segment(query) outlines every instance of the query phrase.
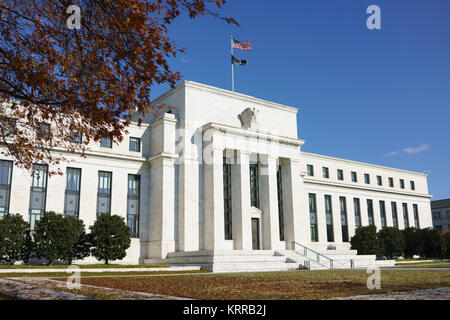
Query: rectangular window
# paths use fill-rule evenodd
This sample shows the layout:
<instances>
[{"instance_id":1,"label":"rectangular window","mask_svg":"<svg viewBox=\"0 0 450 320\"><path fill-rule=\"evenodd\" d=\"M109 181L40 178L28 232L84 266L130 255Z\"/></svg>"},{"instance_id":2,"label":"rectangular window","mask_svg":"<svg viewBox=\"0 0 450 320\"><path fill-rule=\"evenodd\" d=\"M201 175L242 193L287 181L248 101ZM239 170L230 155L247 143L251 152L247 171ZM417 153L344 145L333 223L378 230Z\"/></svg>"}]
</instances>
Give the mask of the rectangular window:
<instances>
[{"instance_id":1,"label":"rectangular window","mask_svg":"<svg viewBox=\"0 0 450 320\"><path fill-rule=\"evenodd\" d=\"M70 134L70 140L72 143L81 144L82 142L82 134L75 131L72 131Z\"/></svg>"},{"instance_id":2,"label":"rectangular window","mask_svg":"<svg viewBox=\"0 0 450 320\"><path fill-rule=\"evenodd\" d=\"M386 214L385 201L379 201L380 211L381 224L381 228L387 227L386 226Z\"/></svg>"},{"instance_id":3,"label":"rectangular window","mask_svg":"<svg viewBox=\"0 0 450 320\"><path fill-rule=\"evenodd\" d=\"M327 167L323 167L323 178L329 178L329 169Z\"/></svg>"},{"instance_id":4,"label":"rectangular window","mask_svg":"<svg viewBox=\"0 0 450 320\"><path fill-rule=\"evenodd\" d=\"M259 168L258 164L250 164L250 188L251 202L251 206L258 208L259 208Z\"/></svg>"},{"instance_id":5,"label":"rectangular window","mask_svg":"<svg viewBox=\"0 0 450 320\"><path fill-rule=\"evenodd\" d=\"M50 137L50 125L46 123L40 123L39 122L38 127L36 134L36 138L48 140Z\"/></svg>"},{"instance_id":6,"label":"rectangular window","mask_svg":"<svg viewBox=\"0 0 450 320\"><path fill-rule=\"evenodd\" d=\"M392 177L390 177L388 178L389 182L389 187L394 187L394 181Z\"/></svg>"},{"instance_id":7,"label":"rectangular window","mask_svg":"<svg viewBox=\"0 0 450 320\"><path fill-rule=\"evenodd\" d=\"M344 180L343 170L339 169L337 169L337 174L338 180L342 180L340 181Z\"/></svg>"},{"instance_id":8,"label":"rectangular window","mask_svg":"<svg viewBox=\"0 0 450 320\"><path fill-rule=\"evenodd\" d=\"M307 167L307 175L310 176L314 176L314 169L313 165L308 164Z\"/></svg>"},{"instance_id":9,"label":"rectangular window","mask_svg":"<svg viewBox=\"0 0 450 320\"><path fill-rule=\"evenodd\" d=\"M223 159L223 184L224 206L224 222L225 240L232 240L232 193L231 184L232 186L231 177L231 164L227 164L227 159L225 156Z\"/></svg>"},{"instance_id":10,"label":"rectangular window","mask_svg":"<svg viewBox=\"0 0 450 320\"><path fill-rule=\"evenodd\" d=\"M404 226L405 228L409 228L410 227L408 213L407 203L402 203L403 213L404 222Z\"/></svg>"},{"instance_id":11,"label":"rectangular window","mask_svg":"<svg viewBox=\"0 0 450 320\"><path fill-rule=\"evenodd\" d=\"M48 169L48 165L42 165L34 164L32 170L32 181L30 191L30 202L29 206L30 222L30 229L34 230L36 224L40 219L45 211L46 205L46 193L47 189Z\"/></svg>"},{"instance_id":12,"label":"rectangular window","mask_svg":"<svg viewBox=\"0 0 450 320\"><path fill-rule=\"evenodd\" d=\"M371 199L367 199L367 203L368 217L368 221L369 225L373 225L374 223L374 216L373 205L373 201Z\"/></svg>"},{"instance_id":13,"label":"rectangular window","mask_svg":"<svg viewBox=\"0 0 450 320\"><path fill-rule=\"evenodd\" d=\"M357 173L352 171L351 174L352 182L357 182Z\"/></svg>"},{"instance_id":14,"label":"rectangular window","mask_svg":"<svg viewBox=\"0 0 450 320\"><path fill-rule=\"evenodd\" d=\"M64 214L67 216L72 216L78 218L79 216L80 197L81 175L81 169L75 168L67 168L66 173L67 176L66 181L65 199L64 206Z\"/></svg>"},{"instance_id":15,"label":"rectangular window","mask_svg":"<svg viewBox=\"0 0 450 320\"><path fill-rule=\"evenodd\" d=\"M360 199L358 198L354 198L353 201L354 207L355 223L355 227L360 227L361 225L361 214Z\"/></svg>"},{"instance_id":16,"label":"rectangular window","mask_svg":"<svg viewBox=\"0 0 450 320\"><path fill-rule=\"evenodd\" d=\"M98 181L97 204L97 217L104 214L111 215L111 198L112 176L112 172L98 171Z\"/></svg>"},{"instance_id":17,"label":"rectangular window","mask_svg":"<svg viewBox=\"0 0 450 320\"><path fill-rule=\"evenodd\" d=\"M139 227L140 205L140 175L128 174L127 201L127 224L130 229L130 238L139 238Z\"/></svg>"},{"instance_id":18,"label":"rectangular window","mask_svg":"<svg viewBox=\"0 0 450 320\"><path fill-rule=\"evenodd\" d=\"M400 179L400 188L403 189L405 188L404 181L403 179Z\"/></svg>"},{"instance_id":19,"label":"rectangular window","mask_svg":"<svg viewBox=\"0 0 450 320\"><path fill-rule=\"evenodd\" d=\"M370 178L369 174L364 174L365 185L366 184L370 184Z\"/></svg>"},{"instance_id":20,"label":"rectangular window","mask_svg":"<svg viewBox=\"0 0 450 320\"><path fill-rule=\"evenodd\" d=\"M284 231L284 218L283 197L283 190L282 185L283 187L282 180L282 167L278 165L277 176L277 184L278 200L278 204L279 224L279 229L280 241L284 241L285 240Z\"/></svg>"},{"instance_id":21,"label":"rectangular window","mask_svg":"<svg viewBox=\"0 0 450 320\"><path fill-rule=\"evenodd\" d=\"M393 225L394 227L398 228L398 222L397 207L396 202L391 202L391 209L392 213Z\"/></svg>"},{"instance_id":22,"label":"rectangular window","mask_svg":"<svg viewBox=\"0 0 450 320\"><path fill-rule=\"evenodd\" d=\"M1 130L0 132L3 132L4 135L7 136L15 133L16 127L16 119L11 118L7 117L0 117L0 126Z\"/></svg>"},{"instance_id":23,"label":"rectangular window","mask_svg":"<svg viewBox=\"0 0 450 320\"><path fill-rule=\"evenodd\" d=\"M377 184L378 186L382 186L382 177L381 176L377 176Z\"/></svg>"},{"instance_id":24,"label":"rectangular window","mask_svg":"<svg viewBox=\"0 0 450 320\"><path fill-rule=\"evenodd\" d=\"M10 200L11 188L12 176L13 162L5 160L0 160L0 220L7 213L9 213Z\"/></svg>"},{"instance_id":25,"label":"rectangular window","mask_svg":"<svg viewBox=\"0 0 450 320\"><path fill-rule=\"evenodd\" d=\"M101 138L101 140L100 147L105 148L112 148L112 142L111 138L107 137L105 137Z\"/></svg>"},{"instance_id":26,"label":"rectangular window","mask_svg":"<svg viewBox=\"0 0 450 320\"><path fill-rule=\"evenodd\" d=\"M141 139L139 138L130 137L129 144L129 151L136 152L140 152L141 150Z\"/></svg>"},{"instance_id":27,"label":"rectangular window","mask_svg":"<svg viewBox=\"0 0 450 320\"><path fill-rule=\"evenodd\" d=\"M411 190L413 190L414 192L415 188L415 182L414 181L410 181L410 186Z\"/></svg>"},{"instance_id":28,"label":"rectangular window","mask_svg":"<svg viewBox=\"0 0 450 320\"><path fill-rule=\"evenodd\" d=\"M331 195L325 195L325 213L326 217L327 233L327 241L330 242L334 242L333 222L332 211L332 202Z\"/></svg>"},{"instance_id":29,"label":"rectangular window","mask_svg":"<svg viewBox=\"0 0 450 320\"><path fill-rule=\"evenodd\" d=\"M347 217L346 199L345 197L341 197L339 198L340 202L340 209L341 219L342 237L342 241L344 242L348 242L349 240L348 230Z\"/></svg>"},{"instance_id":30,"label":"rectangular window","mask_svg":"<svg viewBox=\"0 0 450 320\"><path fill-rule=\"evenodd\" d=\"M415 228L420 229L419 219L418 206L417 204L413 204L413 210L414 218Z\"/></svg>"},{"instance_id":31,"label":"rectangular window","mask_svg":"<svg viewBox=\"0 0 450 320\"><path fill-rule=\"evenodd\" d=\"M316 199L316 195L310 193L309 196L309 201L310 221L311 241L312 242L318 242L318 237L317 218Z\"/></svg>"}]
</instances>

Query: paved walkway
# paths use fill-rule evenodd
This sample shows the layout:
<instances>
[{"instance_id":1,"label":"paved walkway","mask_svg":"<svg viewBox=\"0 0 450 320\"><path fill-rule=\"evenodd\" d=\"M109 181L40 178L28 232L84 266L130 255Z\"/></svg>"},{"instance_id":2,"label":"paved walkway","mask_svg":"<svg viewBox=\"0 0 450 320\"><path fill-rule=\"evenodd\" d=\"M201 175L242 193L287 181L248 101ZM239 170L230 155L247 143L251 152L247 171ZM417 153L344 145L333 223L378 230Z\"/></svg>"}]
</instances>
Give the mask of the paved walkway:
<instances>
[{"instance_id":1,"label":"paved walkway","mask_svg":"<svg viewBox=\"0 0 450 320\"><path fill-rule=\"evenodd\" d=\"M444 288L429 289L417 290L405 292L397 292L381 294L365 295L361 295L348 297L334 298L329 300L450 300L450 287L442 287Z\"/></svg>"}]
</instances>

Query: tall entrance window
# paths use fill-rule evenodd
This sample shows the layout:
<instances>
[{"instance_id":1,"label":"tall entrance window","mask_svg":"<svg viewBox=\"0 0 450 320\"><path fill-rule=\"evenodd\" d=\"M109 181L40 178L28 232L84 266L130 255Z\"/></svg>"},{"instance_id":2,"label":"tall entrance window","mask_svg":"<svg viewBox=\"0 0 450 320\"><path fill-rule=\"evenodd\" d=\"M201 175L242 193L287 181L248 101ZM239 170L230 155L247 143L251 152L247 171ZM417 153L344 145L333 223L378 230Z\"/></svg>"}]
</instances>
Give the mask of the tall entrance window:
<instances>
[{"instance_id":1,"label":"tall entrance window","mask_svg":"<svg viewBox=\"0 0 450 320\"><path fill-rule=\"evenodd\" d=\"M30 229L33 230L35 229L36 222L40 220L42 216L45 211L46 203L47 180L48 178L48 165L42 165L34 164L32 170L32 181L30 191L30 202L29 206L30 224Z\"/></svg>"},{"instance_id":2,"label":"tall entrance window","mask_svg":"<svg viewBox=\"0 0 450 320\"><path fill-rule=\"evenodd\" d=\"M397 207L396 202L391 202L392 217L393 221L393 226L397 228L398 228L398 220Z\"/></svg>"},{"instance_id":3,"label":"tall entrance window","mask_svg":"<svg viewBox=\"0 0 450 320\"><path fill-rule=\"evenodd\" d=\"M369 225L373 225L374 223L374 215L373 206L373 202L370 198L369 200L368 198L367 203L368 217L368 221Z\"/></svg>"},{"instance_id":4,"label":"tall entrance window","mask_svg":"<svg viewBox=\"0 0 450 320\"><path fill-rule=\"evenodd\" d=\"M251 219L252 231L252 249L254 250L258 250L260 249L260 245L259 224L259 219L257 218L253 218Z\"/></svg>"},{"instance_id":5,"label":"tall entrance window","mask_svg":"<svg viewBox=\"0 0 450 320\"><path fill-rule=\"evenodd\" d=\"M327 233L327 241L330 242L334 242L333 222L332 211L332 206L331 195L325 195L325 213L326 217Z\"/></svg>"},{"instance_id":6,"label":"tall entrance window","mask_svg":"<svg viewBox=\"0 0 450 320\"><path fill-rule=\"evenodd\" d=\"M410 227L408 213L407 203L402 203L403 213L404 222L404 226L405 228L409 228Z\"/></svg>"},{"instance_id":7,"label":"tall entrance window","mask_svg":"<svg viewBox=\"0 0 450 320\"><path fill-rule=\"evenodd\" d=\"M341 219L342 237L342 241L344 242L348 242L349 240L348 229L347 216L346 199L345 197L341 197L339 198L340 202L340 211Z\"/></svg>"},{"instance_id":8,"label":"tall entrance window","mask_svg":"<svg viewBox=\"0 0 450 320\"><path fill-rule=\"evenodd\" d=\"M310 193L309 196L309 202L310 220L310 224L311 242L318 242L318 238L317 217L316 196L317 195Z\"/></svg>"},{"instance_id":9,"label":"tall entrance window","mask_svg":"<svg viewBox=\"0 0 450 320\"><path fill-rule=\"evenodd\" d=\"M381 201L380 199L379 203L380 209L381 227L382 228L386 227L386 214L385 201Z\"/></svg>"},{"instance_id":10,"label":"tall entrance window","mask_svg":"<svg viewBox=\"0 0 450 320\"><path fill-rule=\"evenodd\" d=\"M139 238L139 214L140 208L139 204L140 200L140 176L136 175L128 174L127 210L127 224L130 229L130 234L131 238Z\"/></svg>"},{"instance_id":11,"label":"tall entrance window","mask_svg":"<svg viewBox=\"0 0 450 320\"><path fill-rule=\"evenodd\" d=\"M277 182L278 202L279 223L279 229L280 241L284 241L285 240L284 233L284 221L283 200L282 179L282 167L278 165L277 176Z\"/></svg>"},{"instance_id":12,"label":"tall entrance window","mask_svg":"<svg viewBox=\"0 0 450 320\"><path fill-rule=\"evenodd\" d=\"M361 213L360 200L359 198L355 198L353 199L354 207L355 225L355 227L360 227L361 225Z\"/></svg>"},{"instance_id":13,"label":"tall entrance window","mask_svg":"<svg viewBox=\"0 0 450 320\"><path fill-rule=\"evenodd\" d=\"M10 198L11 188L12 174L13 162L5 160L0 160L0 220L7 213L9 212Z\"/></svg>"},{"instance_id":14,"label":"tall entrance window","mask_svg":"<svg viewBox=\"0 0 450 320\"><path fill-rule=\"evenodd\" d=\"M419 229L420 227L419 221L418 206L417 204L413 204L413 210L414 218L415 228Z\"/></svg>"},{"instance_id":15,"label":"tall entrance window","mask_svg":"<svg viewBox=\"0 0 450 320\"><path fill-rule=\"evenodd\" d=\"M231 178L231 164L227 164L227 159L225 156L223 159L223 184L224 206L224 216L225 240L232 240L232 191L231 187L232 183Z\"/></svg>"},{"instance_id":16,"label":"tall entrance window","mask_svg":"<svg viewBox=\"0 0 450 320\"><path fill-rule=\"evenodd\" d=\"M97 204L97 216L105 214L110 215L111 211L111 194L112 172L99 171L98 176L98 181Z\"/></svg>"},{"instance_id":17,"label":"tall entrance window","mask_svg":"<svg viewBox=\"0 0 450 320\"><path fill-rule=\"evenodd\" d=\"M251 206L253 206L257 208L259 208L259 167L258 163L254 164L250 164L250 188L251 202Z\"/></svg>"},{"instance_id":18,"label":"tall entrance window","mask_svg":"<svg viewBox=\"0 0 450 320\"><path fill-rule=\"evenodd\" d=\"M80 194L81 173L81 169L75 168L67 168L66 174L67 176L65 195L64 212L65 216L72 216L78 218L79 216Z\"/></svg>"}]
</instances>

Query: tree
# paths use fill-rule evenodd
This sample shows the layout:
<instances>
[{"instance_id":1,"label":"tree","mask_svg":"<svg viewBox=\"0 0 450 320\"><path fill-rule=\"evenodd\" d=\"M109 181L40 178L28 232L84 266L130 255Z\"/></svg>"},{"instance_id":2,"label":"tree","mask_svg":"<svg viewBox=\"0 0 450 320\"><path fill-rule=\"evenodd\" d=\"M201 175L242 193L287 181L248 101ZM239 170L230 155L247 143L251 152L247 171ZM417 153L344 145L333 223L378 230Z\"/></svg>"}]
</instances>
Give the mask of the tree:
<instances>
[{"instance_id":1,"label":"tree","mask_svg":"<svg viewBox=\"0 0 450 320\"><path fill-rule=\"evenodd\" d=\"M423 240L423 255L427 258L433 258L440 257L444 255L446 251L444 236L440 232L435 229L431 228L421 229L420 232Z\"/></svg>"},{"instance_id":2,"label":"tree","mask_svg":"<svg viewBox=\"0 0 450 320\"><path fill-rule=\"evenodd\" d=\"M34 235L34 239L38 258L45 257L48 261L49 266L56 260L66 261L70 263L75 259L81 259L89 255L89 247L85 242L87 238L85 231L85 227L82 221L70 216L65 216L51 212L45 212L40 221L37 223Z\"/></svg>"},{"instance_id":3,"label":"tree","mask_svg":"<svg viewBox=\"0 0 450 320\"><path fill-rule=\"evenodd\" d=\"M91 232L90 232L92 244L91 254L99 260L104 260L106 265L112 260L118 260L123 259L126 255L126 251L130 246L131 241L130 238L130 228L125 223L122 217L115 215L100 215L97 219L93 226L90 227Z\"/></svg>"},{"instance_id":4,"label":"tree","mask_svg":"<svg viewBox=\"0 0 450 320\"><path fill-rule=\"evenodd\" d=\"M14 262L21 260L27 260L27 232L29 228L29 224L23 220L22 214L6 214L0 221L0 261L10 264L14 264Z\"/></svg>"},{"instance_id":5,"label":"tree","mask_svg":"<svg viewBox=\"0 0 450 320\"><path fill-rule=\"evenodd\" d=\"M214 9L221 9L226 0L77 0L80 15L72 9L73 0L0 0L0 141L4 147L0 151L15 158L15 163L28 169L35 163L43 162L57 164L65 157L51 151L57 146L66 148L71 152L84 152L90 140L97 141L106 136L116 142L121 142L134 112L140 125L143 114L158 113L159 107L152 106L150 102L151 86L155 84L168 84L173 87L180 78L180 74L170 69L167 59L183 52L171 39L167 28L181 13L187 13L190 18L202 16L213 16L232 24L238 25L234 19L220 16ZM72 28L72 21L80 17L80 29ZM52 168L49 173L63 174L58 168L56 173ZM82 137L81 144L76 137Z\"/></svg>"},{"instance_id":6,"label":"tree","mask_svg":"<svg viewBox=\"0 0 450 320\"><path fill-rule=\"evenodd\" d=\"M387 257L391 259L396 256L401 256L403 252L405 242L403 234L401 231L394 227L385 227L378 232L377 237L378 237L380 254Z\"/></svg>"},{"instance_id":7,"label":"tree","mask_svg":"<svg viewBox=\"0 0 450 320\"><path fill-rule=\"evenodd\" d=\"M450 258L450 232L448 229L444 234L444 243L445 241L446 252L445 257Z\"/></svg>"},{"instance_id":8,"label":"tree","mask_svg":"<svg viewBox=\"0 0 450 320\"><path fill-rule=\"evenodd\" d=\"M358 254L379 254L379 245L377 237L376 226L374 225L370 225L368 226L363 226L356 228L355 234L351 239L350 244L351 242L351 249L356 249L358 252Z\"/></svg>"},{"instance_id":9,"label":"tree","mask_svg":"<svg viewBox=\"0 0 450 320\"><path fill-rule=\"evenodd\" d=\"M419 229L413 228L406 228L401 231L403 234L405 240L404 251L404 256L407 258L411 258L415 255L422 255L423 251L424 242L423 241L422 235Z\"/></svg>"}]
</instances>

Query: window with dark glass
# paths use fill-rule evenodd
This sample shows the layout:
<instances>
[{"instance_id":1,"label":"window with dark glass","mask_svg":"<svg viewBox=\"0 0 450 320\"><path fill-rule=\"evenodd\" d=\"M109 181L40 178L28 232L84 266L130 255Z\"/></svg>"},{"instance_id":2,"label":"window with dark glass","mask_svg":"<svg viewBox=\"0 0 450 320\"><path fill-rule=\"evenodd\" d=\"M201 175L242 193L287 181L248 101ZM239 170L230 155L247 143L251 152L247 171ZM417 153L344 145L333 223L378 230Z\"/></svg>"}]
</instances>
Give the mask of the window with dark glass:
<instances>
[{"instance_id":1,"label":"window with dark glass","mask_svg":"<svg viewBox=\"0 0 450 320\"><path fill-rule=\"evenodd\" d=\"M404 181L403 179L400 179L400 188L404 189L405 188Z\"/></svg>"},{"instance_id":2,"label":"window with dark glass","mask_svg":"<svg viewBox=\"0 0 450 320\"><path fill-rule=\"evenodd\" d=\"M310 193L309 196L309 202L310 220L310 224L311 242L318 242L318 238L317 217L316 196L317 195Z\"/></svg>"},{"instance_id":3,"label":"window with dark glass","mask_svg":"<svg viewBox=\"0 0 450 320\"><path fill-rule=\"evenodd\" d=\"M361 225L361 214L360 199L358 198L354 198L353 201L354 207L355 225L356 227L360 227Z\"/></svg>"},{"instance_id":4,"label":"window with dark glass","mask_svg":"<svg viewBox=\"0 0 450 320\"><path fill-rule=\"evenodd\" d=\"M111 198L112 176L112 172L99 171L98 176L98 181L97 204L97 216L104 215L102 214L111 215Z\"/></svg>"},{"instance_id":5,"label":"window with dark glass","mask_svg":"<svg viewBox=\"0 0 450 320\"><path fill-rule=\"evenodd\" d=\"M128 174L127 209L127 224L130 229L130 238L139 238L139 226L140 204L140 175Z\"/></svg>"},{"instance_id":6,"label":"window with dark glass","mask_svg":"<svg viewBox=\"0 0 450 320\"><path fill-rule=\"evenodd\" d=\"M365 185L366 184L370 184L370 178L369 174L364 174Z\"/></svg>"},{"instance_id":7,"label":"window with dark glass","mask_svg":"<svg viewBox=\"0 0 450 320\"><path fill-rule=\"evenodd\" d=\"M380 199L379 203L380 209L381 227L382 228L386 227L386 214L385 201L381 201Z\"/></svg>"},{"instance_id":8,"label":"window with dark glass","mask_svg":"<svg viewBox=\"0 0 450 320\"><path fill-rule=\"evenodd\" d=\"M81 144L82 142L82 133L76 132L77 131L72 131L70 134L70 140L72 143Z\"/></svg>"},{"instance_id":9,"label":"window with dark glass","mask_svg":"<svg viewBox=\"0 0 450 320\"><path fill-rule=\"evenodd\" d=\"M410 186L411 190L415 190L415 182L414 181L410 181Z\"/></svg>"},{"instance_id":10,"label":"window with dark glass","mask_svg":"<svg viewBox=\"0 0 450 320\"><path fill-rule=\"evenodd\" d=\"M345 197L341 197L339 198L340 202L340 210L341 220L342 236L342 240L343 242L347 242L349 241L348 226L347 219L347 215L346 198Z\"/></svg>"},{"instance_id":11,"label":"window with dark glass","mask_svg":"<svg viewBox=\"0 0 450 320\"><path fill-rule=\"evenodd\" d=\"M280 241L284 241L285 240L284 231L284 218L283 197L283 190L282 185L283 187L282 180L282 167L278 165L277 176L277 184L278 200L278 204L279 224L279 231Z\"/></svg>"},{"instance_id":12,"label":"window with dark glass","mask_svg":"<svg viewBox=\"0 0 450 320\"><path fill-rule=\"evenodd\" d=\"M391 209L392 213L393 225L394 227L398 228L398 222L397 207L396 202L391 202Z\"/></svg>"},{"instance_id":13,"label":"window with dark glass","mask_svg":"<svg viewBox=\"0 0 450 320\"><path fill-rule=\"evenodd\" d=\"M36 134L36 138L41 139L49 139L50 135L50 125L45 123L39 123L38 126Z\"/></svg>"},{"instance_id":14,"label":"window with dark glass","mask_svg":"<svg viewBox=\"0 0 450 320\"><path fill-rule=\"evenodd\" d=\"M343 170L339 169L337 169L337 176L338 180L344 180Z\"/></svg>"},{"instance_id":15,"label":"window with dark glass","mask_svg":"<svg viewBox=\"0 0 450 320\"><path fill-rule=\"evenodd\" d=\"M404 224L405 228L409 228L410 227L408 213L407 203L402 203L403 212Z\"/></svg>"},{"instance_id":16,"label":"window with dark glass","mask_svg":"<svg viewBox=\"0 0 450 320\"><path fill-rule=\"evenodd\" d=\"M389 182L389 187L394 187L394 181L392 177L390 177L388 178Z\"/></svg>"},{"instance_id":17,"label":"window with dark glass","mask_svg":"<svg viewBox=\"0 0 450 320\"><path fill-rule=\"evenodd\" d=\"M413 212L414 218L415 228L419 229L420 228L419 219L418 206L417 204L413 204Z\"/></svg>"},{"instance_id":18,"label":"window with dark glass","mask_svg":"<svg viewBox=\"0 0 450 320\"><path fill-rule=\"evenodd\" d=\"M13 162L5 160L0 160L0 220L7 213L9 213L10 200L11 188L12 176Z\"/></svg>"},{"instance_id":19,"label":"window with dark glass","mask_svg":"<svg viewBox=\"0 0 450 320\"><path fill-rule=\"evenodd\" d=\"M224 222L225 240L232 240L232 192L231 185L232 187L231 174L231 164L227 164L227 160L224 156L223 163L223 184L224 206Z\"/></svg>"},{"instance_id":20,"label":"window with dark glass","mask_svg":"<svg viewBox=\"0 0 450 320\"><path fill-rule=\"evenodd\" d=\"M100 146L103 148L112 148L112 142L111 138L107 137L103 137L102 139L101 137L101 141Z\"/></svg>"},{"instance_id":21,"label":"window with dark glass","mask_svg":"<svg viewBox=\"0 0 450 320\"><path fill-rule=\"evenodd\" d=\"M140 152L141 150L141 139L139 138L130 137L129 144L129 151L136 152Z\"/></svg>"},{"instance_id":22,"label":"window with dark glass","mask_svg":"<svg viewBox=\"0 0 450 320\"><path fill-rule=\"evenodd\" d=\"M79 216L80 197L81 175L81 169L75 168L67 168L66 173L67 177L66 178L66 188L65 192L64 213L67 216L72 216L78 218Z\"/></svg>"},{"instance_id":23,"label":"window with dark glass","mask_svg":"<svg viewBox=\"0 0 450 320\"><path fill-rule=\"evenodd\" d=\"M11 118L7 117L0 117L0 122L1 132L7 136L15 133L16 125L16 119Z\"/></svg>"},{"instance_id":24,"label":"window with dark glass","mask_svg":"<svg viewBox=\"0 0 450 320\"><path fill-rule=\"evenodd\" d=\"M332 211L332 202L331 195L325 195L325 213L326 217L327 233L327 241L330 242L334 242L333 222Z\"/></svg>"},{"instance_id":25,"label":"window with dark glass","mask_svg":"<svg viewBox=\"0 0 450 320\"><path fill-rule=\"evenodd\" d=\"M259 165L257 164L250 164L250 188L251 202L251 206L253 206L257 208L259 208Z\"/></svg>"},{"instance_id":26,"label":"window with dark glass","mask_svg":"<svg viewBox=\"0 0 450 320\"><path fill-rule=\"evenodd\" d=\"M36 223L40 220L42 216L45 211L46 205L46 193L47 189L48 169L48 165L34 164L32 170L32 181L30 191L30 202L29 206L30 224L30 229L34 231Z\"/></svg>"},{"instance_id":27,"label":"window with dark glass","mask_svg":"<svg viewBox=\"0 0 450 320\"><path fill-rule=\"evenodd\" d=\"M374 216L373 205L373 201L371 199L367 199L367 203L368 217L368 221L369 225L373 225L374 223Z\"/></svg>"},{"instance_id":28,"label":"window with dark glass","mask_svg":"<svg viewBox=\"0 0 450 320\"><path fill-rule=\"evenodd\" d=\"M329 178L329 169L327 167L323 167L323 178Z\"/></svg>"},{"instance_id":29,"label":"window with dark glass","mask_svg":"<svg viewBox=\"0 0 450 320\"><path fill-rule=\"evenodd\" d=\"M377 185L382 186L382 177L381 176L377 176Z\"/></svg>"},{"instance_id":30,"label":"window with dark glass","mask_svg":"<svg viewBox=\"0 0 450 320\"><path fill-rule=\"evenodd\" d=\"M310 176L314 176L314 169L313 165L308 164L307 167L307 175Z\"/></svg>"},{"instance_id":31,"label":"window with dark glass","mask_svg":"<svg viewBox=\"0 0 450 320\"><path fill-rule=\"evenodd\" d=\"M357 182L357 173L352 171L351 174L352 183L353 182Z\"/></svg>"}]
</instances>

